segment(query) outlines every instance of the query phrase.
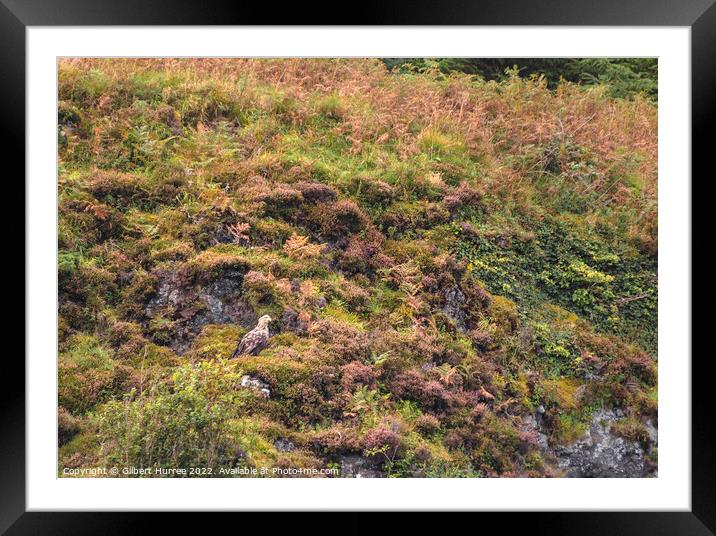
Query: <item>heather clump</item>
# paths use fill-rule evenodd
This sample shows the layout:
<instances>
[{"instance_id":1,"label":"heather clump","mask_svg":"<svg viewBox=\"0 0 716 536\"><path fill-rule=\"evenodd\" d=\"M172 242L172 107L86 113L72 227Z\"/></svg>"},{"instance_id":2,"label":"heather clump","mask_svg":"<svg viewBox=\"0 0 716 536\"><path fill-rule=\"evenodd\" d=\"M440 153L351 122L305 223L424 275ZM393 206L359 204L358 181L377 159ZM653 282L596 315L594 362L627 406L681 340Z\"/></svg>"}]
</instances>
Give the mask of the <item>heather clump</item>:
<instances>
[{"instance_id":1,"label":"heather clump","mask_svg":"<svg viewBox=\"0 0 716 536\"><path fill-rule=\"evenodd\" d=\"M353 200L345 199L331 204L319 204L311 208L308 215L309 219L308 224L312 226L322 237L333 239L346 237L356 233L366 228L368 224L368 217Z\"/></svg>"},{"instance_id":2,"label":"heather clump","mask_svg":"<svg viewBox=\"0 0 716 536\"><path fill-rule=\"evenodd\" d=\"M351 392L355 387L360 385L375 388L377 384L377 376L375 368L357 361L354 361L343 366L341 370L341 384L344 389Z\"/></svg>"},{"instance_id":3,"label":"heather clump","mask_svg":"<svg viewBox=\"0 0 716 536\"><path fill-rule=\"evenodd\" d=\"M333 187L317 182L299 182L291 185L302 194L304 200L310 203L324 203L337 201L337 192Z\"/></svg>"}]
</instances>

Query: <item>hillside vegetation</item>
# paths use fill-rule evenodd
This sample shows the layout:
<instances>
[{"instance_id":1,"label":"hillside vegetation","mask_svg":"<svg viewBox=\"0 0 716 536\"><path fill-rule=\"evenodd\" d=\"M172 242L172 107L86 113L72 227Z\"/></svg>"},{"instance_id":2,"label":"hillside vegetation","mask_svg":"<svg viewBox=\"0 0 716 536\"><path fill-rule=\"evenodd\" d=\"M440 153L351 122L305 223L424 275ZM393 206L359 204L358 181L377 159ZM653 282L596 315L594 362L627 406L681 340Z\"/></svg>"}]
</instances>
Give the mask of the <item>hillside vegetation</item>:
<instances>
[{"instance_id":1,"label":"hillside vegetation","mask_svg":"<svg viewBox=\"0 0 716 536\"><path fill-rule=\"evenodd\" d=\"M512 75L511 71L516 69L520 76L542 76L547 82L549 87L554 88L563 80L579 83L587 86L606 85L609 96L621 98L629 98L639 95L656 101L658 94L658 58L522 58L435 58L431 59L387 58L383 60L389 68L396 68L402 71L412 71L423 72L433 69L445 73L460 72L477 75L487 80L504 80Z\"/></svg>"},{"instance_id":2,"label":"hillside vegetation","mask_svg":"<svg viewBox=\"0 0 716 536\"><path fill-rule=\"evenodd\" d=\"M582 437L596 411L617 408L621 416L614 433L643 445L648 463L656 464L656 450L645 425L657 420L657 107L647 98L614 99L608 86L583 87L566 81L551 89L544 78L511 76L497 82L459 73L389 71L380 60L168 60L74 59L59 63L59 469L110 465L142 467L340 468L347 458L361 460L384 476L561 476L550 450ZM270 346L258 355L230 359L239 338L264 314L272 316ZM269 389L270 395L242 384L246 376Z\"/></svg>"}]
</instances>

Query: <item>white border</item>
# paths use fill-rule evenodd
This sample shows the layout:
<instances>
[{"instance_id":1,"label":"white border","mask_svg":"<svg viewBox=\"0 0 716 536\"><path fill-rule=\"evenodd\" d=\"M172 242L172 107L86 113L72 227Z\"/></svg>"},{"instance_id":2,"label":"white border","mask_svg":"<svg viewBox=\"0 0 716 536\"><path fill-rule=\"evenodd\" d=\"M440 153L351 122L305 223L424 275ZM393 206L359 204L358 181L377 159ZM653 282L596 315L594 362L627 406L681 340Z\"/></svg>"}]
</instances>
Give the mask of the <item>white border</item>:
<instances>
[{"instance_id":1,"label":"white border","mask_svg":"<svg viewBox=\"0 0 716 536\"><path fill-rule=\"evenodd\" d=\"M690 510L690 111L690 28L309 28L28 28L27 32L27 238L28 284L27 291L27 506L29 510L78 510L159 509L163 510L306 509L640 510ZM552 56L659 56L659 250L659 475L657 479L469 479L358 479L57 479L56 474L56 126L56 58L60 56L348 56L416 57L457 56L547 57Z\"/></svg>"}]
</instances>

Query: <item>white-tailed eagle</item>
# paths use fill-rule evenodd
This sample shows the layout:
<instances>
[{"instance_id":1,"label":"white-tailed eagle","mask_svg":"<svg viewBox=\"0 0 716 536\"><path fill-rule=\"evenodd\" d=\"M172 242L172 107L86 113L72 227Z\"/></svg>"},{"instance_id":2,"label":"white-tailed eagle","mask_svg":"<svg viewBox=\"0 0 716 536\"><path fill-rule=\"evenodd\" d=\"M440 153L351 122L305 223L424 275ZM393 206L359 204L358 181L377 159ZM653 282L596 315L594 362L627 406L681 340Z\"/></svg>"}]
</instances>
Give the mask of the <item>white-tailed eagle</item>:
<instances>
[{"instance_id":1,"label":"white-tailed eagle","mask_svg":"<svg viewBox=\"0 0 716 536\"><path fill-rule=\"evenodd\" d=\"M243 336L231 358L241 355L256 355L267 346L269 335L268 325L272 320L270 316L264 315L259 319L256 327Z\"/></svg>"}]
</instances>

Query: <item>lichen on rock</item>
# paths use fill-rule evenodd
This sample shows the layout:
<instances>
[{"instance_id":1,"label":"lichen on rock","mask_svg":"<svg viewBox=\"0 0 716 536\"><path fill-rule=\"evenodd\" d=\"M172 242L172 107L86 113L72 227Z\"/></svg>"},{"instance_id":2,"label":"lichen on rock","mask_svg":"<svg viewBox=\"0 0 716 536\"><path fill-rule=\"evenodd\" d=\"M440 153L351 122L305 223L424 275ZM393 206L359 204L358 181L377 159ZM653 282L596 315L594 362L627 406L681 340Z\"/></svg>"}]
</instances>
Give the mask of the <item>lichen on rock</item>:
<instances>
[{"instance_id":1,"label":"lichen on rock","mask_svg":"<svg viewBox=\"0 0 716 536\"><path fill-rule=\"evenodd\" d=\"M614 410L599 410L594 413L588 429L584 437L571 445L555 447L554 452L557 459L557 466L565 471L566 476L581 478L637 478L647 476L644 463L645 453L643 446L636 441L631 441L613 434L611 429L613 424L624 417Z\"/></svg>"}]
</instances>

